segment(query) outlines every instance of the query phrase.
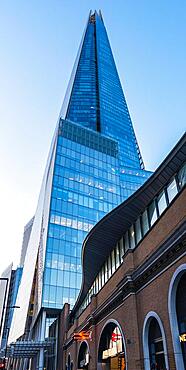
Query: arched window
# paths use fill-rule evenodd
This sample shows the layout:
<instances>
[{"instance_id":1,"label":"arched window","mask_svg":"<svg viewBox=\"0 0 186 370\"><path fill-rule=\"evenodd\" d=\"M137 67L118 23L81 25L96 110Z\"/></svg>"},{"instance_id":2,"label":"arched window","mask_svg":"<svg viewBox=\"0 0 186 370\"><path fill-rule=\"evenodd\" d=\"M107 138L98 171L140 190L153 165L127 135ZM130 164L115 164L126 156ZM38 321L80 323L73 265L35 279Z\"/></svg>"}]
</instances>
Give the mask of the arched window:
<instances>
[{"instance_id":1,"label":"arched window","mask_svg":"<svg viewBox=\"0 0 186 370\"><path fill-rule=\"evenodd\" d=\"M113 369L124 370L126 369L126 360L124 350L124 345L123 336L121 330L117 324L117 323L113 322L109 322L104 328L101 335L99 344L98 353L98 369L102 369L104 366L104 368L109 370Z\"/></svg>"},{"instance_id":2,"label":"arched window","mask_svg":"<svg viewBox=\"0 0 186 370\"><path fill-rule=\"evenodd\" d=\"M150 369L164 370L166 369L165 362L162 333L161 332L160 327L157 320L153 317L152 319L149 326L149 332L148 339L149 351L150 365Z\"/></svg>"},{"instance_id":3,"label":"arched window","mask_svg":"<svg viewBox=\"0 0 186 370\"><path fill-rule=\"evenodd\" d=\"M179 333L179 337L181 345L182 352L184 365L186 370L186 271L181 277L179 282L178 285L176 295L176 309L178 325Z\"/></svg>"},{"instance_id":4,"label":"arched window","mask_svg":"<svg viewBox=\"0 0 186 370\"><path fill-rule=\"evenodd\" d=\"M176 368L180 370L186 370L186 264L182 264L184 265L179 266L175 272L171 280L169 290L169 316L171 328L173 342L175 362L176 364Z\"/></svg>"},{"instance_id":5,"label":"arched window","mask_svg":"<svg viewBox=\"0 0 186 370\"><path fill-rule=\"evenodd\" d=\"M154 312L149 312L145 319L144 323L143 332L143 340L144 360L145 370L168 370L168 360L167 356L166 343L164 331L162 323L158 315Z\"/></svg>"},{"instance_id":6,"label":"arched window","mask_svg":"<svg viewBox=\"0 0 186 370\"><path fill-rule=\"evenodd\" d=\"M80 346L79 350L78 359L78 369L88 369L89 363L89 349L87 343L88 342L83 341Z\"/></svg>"}]
</instances>

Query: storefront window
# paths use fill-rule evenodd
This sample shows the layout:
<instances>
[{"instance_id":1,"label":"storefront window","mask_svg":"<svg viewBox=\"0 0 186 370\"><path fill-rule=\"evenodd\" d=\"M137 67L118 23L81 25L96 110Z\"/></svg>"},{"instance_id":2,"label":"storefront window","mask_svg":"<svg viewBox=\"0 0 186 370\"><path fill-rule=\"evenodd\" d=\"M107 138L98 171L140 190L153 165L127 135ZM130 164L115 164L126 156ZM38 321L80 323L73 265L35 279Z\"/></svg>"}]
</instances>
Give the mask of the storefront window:
<instances>
[{"instance_id":1,"label":"storefront window","mask_svg":"<svg viewBox=\"0 0 186 370\"><path fill-rule=\"evenodd\" d=\"M180 341L183 358L183 361L186 369L186 271L182 276L178 284L176 296L176 309L177 317L179 332L179 341Z\"/></svg>"},{"instance_id":2,"label":"storefront window","mask_svg":"<svg viewBox=\"0 0 186 370\"><path fill-rule=\"evenodd\" d=\"M98 353L98 360L99 368L102 369L112 370L113 369L121 370L125 370L126 366L123 341L121 330L119 328L116 324L111 322L107 324L102 333L99 344Z\"/></svg>"},{"instance_id":3,"label":"storefront window","mask_svg":"<svg viewBox=\"0 0 186 370\"><path fill-rule=\"evenodd\" d=\"M155 318L152 318L149 328L149 336L148 341L149 347L150 367L151 370L166 370L165 359L164 351L162 334L158 322Z\"/></svg>"}]
</instances>

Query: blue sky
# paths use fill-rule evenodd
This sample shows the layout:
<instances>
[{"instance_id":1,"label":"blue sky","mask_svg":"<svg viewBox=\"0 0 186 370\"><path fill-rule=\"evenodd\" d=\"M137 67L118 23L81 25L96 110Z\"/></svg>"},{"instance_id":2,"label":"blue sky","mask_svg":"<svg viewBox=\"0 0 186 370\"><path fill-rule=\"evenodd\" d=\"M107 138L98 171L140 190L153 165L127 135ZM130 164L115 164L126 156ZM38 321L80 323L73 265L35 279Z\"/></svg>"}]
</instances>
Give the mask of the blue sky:
<instances>
[{"instance_id":1,"label":"blue sky","mask_svg":"<svg viewBox=\"0 0 186 370\"><path fill-rule=\"evenodd\" d=\"M18 263L24 225L34 214L49 147L65 91L88 15L89 9L101 9L104 19L138 140L147 170L154 170L161 162L183 133L186 126L185 98L186 94L186 50L185 46L186 30L186 0L160 0L41 0L8 0L3 0L0 5L0 125L1 129L0 142L0 202L1 206L0 223L1 227L0 242L0 273L13 260L16 265Z\"/></svg>"}]
</instances>

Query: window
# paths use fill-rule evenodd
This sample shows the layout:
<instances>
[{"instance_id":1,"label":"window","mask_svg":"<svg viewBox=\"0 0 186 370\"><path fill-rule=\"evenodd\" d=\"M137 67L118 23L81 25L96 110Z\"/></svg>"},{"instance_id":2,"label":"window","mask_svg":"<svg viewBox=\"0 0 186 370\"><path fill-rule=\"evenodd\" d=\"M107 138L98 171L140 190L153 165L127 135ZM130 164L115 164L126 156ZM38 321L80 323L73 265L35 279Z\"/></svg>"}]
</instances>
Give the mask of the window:
<instances>
[{"instance_id":1,"label":"window","mask_svg":"<svg viewBox=\"0 0 186 370\"><path fill-rule=\"evenodd\" d=\"M150 226L152 226L157 219L157 213L155 199L149 206L149 216Z\"/></svg>"},{"instance_id":2,"label":"window","mask_svg":"<svg viewBox=\"0 0 186 370\"><path fill-rule=\"evenodd\" d=\"M178 180L179 188L182 189L186 183L186 162L183 167L182 167L178 173Z\"/></svg>"},{"instance_id":3,"label":"window","mask_svg":"<svg viewBox=\"0 0 186 370\"><path fill-rule=\"evenodd\" d=\"M177 194L178 193L177 186L175 178L174 178L172 182L168 185L167 190L169 202L171 202Z\"/></svg>"},{"instance_id":4,"label":"window","mask_svg":"<svg viewBox=\"0 0 186 370\"><path fill-rule=\"evenodd\" d=\"M95 293L97 294L99 290L99 284L98 275L96 278L96 286L95 290L96 288Z\"/></svg>"},{"instance_id":5,"label":"window","mask_svg":"<svg viewBox=\"0 0 186 370\"><path fill-rule=\"evenodd\" d=\"M116 269L115 260L115 251L113 250L111 254L112 268L112 275L114 273Z\"/></svg>"},{"instance_id":6,"label":"window","mask_svg":"<svg viewBox=\"0 0 186 370\"><path fill-rule=\"evenodd\" d=\"M162 191L159 195L157 199L157 200L159 215L161 215L166 208L167 206L166 196L164 191Z\"/></svg>"},{"instance_id":7,"label":"window","mask_svg":"<svg viewBox=\"0 0 186 370\"><path fill-rule=\"evenodd\" d=\"M106 261L105 264L105 284L107 282L108 278L108 261Z\"/></svg>"},{"instance_id":8,"label":"window","mask_svg":"<svg viewBox=\"0 0 186 370\"><path fill-rule=\"evenodd\" d=\"M116 270L120 265L120 256L118 243L117 243L115 251L116 259Z\"/></svg>"},{"instance_id":9,"label":"window","mask_svg":"<svg viewBox=\"0 0 186 370\"><path fill-rule=\"evenodd\" d=\"M122 263L122 258L124 254L124 249L123 240L123 236L119 242L120 256L121 261Z\"/></svg>"},{"instance_id":10,"label":"window","mask_svg":"<svg viewBox=\"0 0 186 370\"><path fill-rule=\"evenodd\" d=\"M140 216L135 223L135 227L136 239L136 243L138 244L142 237L141 227L140 218Z\"/></svg>"},{"instance_id":11,"label":"window","mask_svg":"<svg viewBox=\"0 0 186 370\"><path fill-rule=\"evenodd\" d=\"M108 277L110 278L112 274L111 263L111 256L109 256L108 261Z\"/></svg>"},{"instance_id":12,"label":"window","mask_svg":"<svg viewBox=\"0 0 186 370\"><path fill-rule=\"evenodd\" d=\"M104 286L105 282L105 276L104 265L101 270L101 274L102 286Z\"/></svg>"},{"instance_id":13,"label":"window","mask_svg":"<svg viewBox=\"0 0 186 370\"><path fill-rule=\"evenodd\" d=\"M163 344L163 340L161 330L157 320L153 317L152 319L149 326L149 331L148 342L149 346L150 364L152 369L162 370L166 370L165 357Z\"/></svg>"},{"instance_id":14,"label":"window","mask_svg":"<svg viewBox=\"0 0 186 370\"><path fill-rule=\"evenodd\" d=\"M125 253L129 248L129 244L128 231L125 233L125 239L124 237L125 241Z\"/></svg>"},{"instance_id":15,"label":"window","mask_svg":"<svg viewBox=\"0 0 186 370\"><path fill-rule=\"evenodd\" d=\"M132 250L135 246L135 237L134 226L132 225L129 230L130 243L130 247Z\"/></svg>"},{"instance_id":16,"label":"window","mask_svg":"<svg viewBox=\"0 0 186 370\"><path fill-rule=\"evenodd\" d=\"M149 229L149 225L148 218L147 210L145 210L142 215L142 224L143 236L147 233Z\"/></svg>"}]
</instances>

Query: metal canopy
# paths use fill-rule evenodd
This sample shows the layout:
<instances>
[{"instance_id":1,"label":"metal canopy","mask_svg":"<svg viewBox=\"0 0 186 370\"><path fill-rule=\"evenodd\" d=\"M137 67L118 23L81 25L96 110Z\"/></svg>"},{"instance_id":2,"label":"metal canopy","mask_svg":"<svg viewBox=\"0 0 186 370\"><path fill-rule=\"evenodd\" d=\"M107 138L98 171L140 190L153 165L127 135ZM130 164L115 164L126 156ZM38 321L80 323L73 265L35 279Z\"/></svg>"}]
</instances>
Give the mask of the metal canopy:
<instances>
[{"instance_id":1,"label":"metal canopy","mask_svg":"<svg viewBox=\"0 0 186 370\"><path fill-rule=\"evenodd\" d=\"M11 358L31 358L36 356L40 350L41 349L47 349L51 347L54 343L55 339L54 338L50 338L50 340L40 341L18 341L9 345L6 350L6 357ZM0 352L0 357L5 357L5 350Z\"/></svg>"},{"instance_id":2,"label":"metal canopy","mask_svg":"<svg viewBox=\"0 0 186 370\"><path fill-rule=\"evenodd\" d=\"M111 251L133 222L135 222L140 213L142 213L147 206L152 200L156 194L160 192L171 178L179 169L186 159L186 134L184 134L181 139L154 173L136 192L125 201L109 213L94 226L87 236L83 244L82 258L83 268L83 277L81 289L79 296L73 309L70 315L74 316L77 309L79 308L105 260Z\"/></svg>"}]
</instances>

